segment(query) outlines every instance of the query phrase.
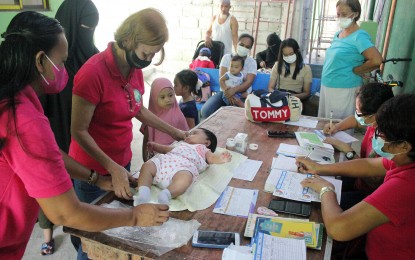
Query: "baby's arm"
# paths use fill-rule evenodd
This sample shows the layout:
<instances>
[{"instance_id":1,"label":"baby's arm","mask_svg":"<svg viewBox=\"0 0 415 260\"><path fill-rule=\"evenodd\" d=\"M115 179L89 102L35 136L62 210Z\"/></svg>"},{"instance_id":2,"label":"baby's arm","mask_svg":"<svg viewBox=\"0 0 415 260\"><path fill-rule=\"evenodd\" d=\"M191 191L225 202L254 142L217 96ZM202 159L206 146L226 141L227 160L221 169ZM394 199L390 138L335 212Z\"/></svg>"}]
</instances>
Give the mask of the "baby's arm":
<instances>
[{"instance_id":1,"label":"baby's arm","mask_svg":"<svg viewBox=\"0 0 415 260\"><path fill-rule=\"evenodd\" d=\"M228 162L230 162L232 158L232 155L227 151L223 152L219 154L215 154L210 151L209 150L206 154L206 159L208 164L222 164Z\"/></svg>"},{"instance_id":2,"label":"baby's arm","mask_svg":"<svg viewBox=\"0 0 415 260\"><path fill-rule=\"evenodd\" d=\"M154 152L165 154L171 151L174 147L168 146L169 145L164 145L153 142L148 142L147 144L147 148L149 152L156 151Z\"/></svg>"},{"instance_id":3,"label":"baby's arm","mask_svg":"<svg viewBox=\"0 0 415 260\"><path fill-rule=\"evenodd\" d=\"M226 84L226 80L230 79L229 78L229 77L226 72L222 77L220 77L219 81L221 89L222 89L222 91L226 90L228 88Z\"/></svg>"}]
</instances>

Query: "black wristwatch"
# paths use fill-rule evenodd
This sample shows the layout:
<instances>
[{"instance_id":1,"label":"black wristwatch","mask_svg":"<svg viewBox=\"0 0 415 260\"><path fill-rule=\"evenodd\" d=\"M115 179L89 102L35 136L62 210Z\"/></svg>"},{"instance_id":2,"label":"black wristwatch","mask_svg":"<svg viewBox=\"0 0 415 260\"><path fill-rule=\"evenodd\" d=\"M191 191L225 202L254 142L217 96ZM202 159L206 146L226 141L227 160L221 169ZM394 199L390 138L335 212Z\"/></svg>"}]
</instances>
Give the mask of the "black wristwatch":
<instances>
[{"instance_id":1,"label":"black wristwatch","mask_svg":"<svg viewBox=\"0 0 415 260\"><path fill-rule=\"evenodd\" d=\"M345 156L348 160L350 160L354 159L354 158L356 154L356 152L354 151L350 151L346 153Z\"/></svg>"}]
</instances>

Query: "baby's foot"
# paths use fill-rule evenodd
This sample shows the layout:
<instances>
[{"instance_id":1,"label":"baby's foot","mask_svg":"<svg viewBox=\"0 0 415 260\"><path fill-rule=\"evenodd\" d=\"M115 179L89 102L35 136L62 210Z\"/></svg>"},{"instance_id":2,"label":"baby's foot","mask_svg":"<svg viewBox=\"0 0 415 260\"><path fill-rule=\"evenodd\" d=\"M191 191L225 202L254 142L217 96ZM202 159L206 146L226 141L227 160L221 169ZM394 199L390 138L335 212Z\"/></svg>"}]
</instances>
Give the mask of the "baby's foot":
<instances>
[{"instance_id":1,"label":"baby's foot","mask_svg":"<svg viewBox=\"0 0 415 260\"><path fill-rule=\"evenodd\" d=\"M140 205L141 204L148 203L151 199L151 197L150 188L146 186L140 186L139 188L138 195L134 195L133 197L134 201L134 206Z\"/></svg>"},{"instance_id":2,"label":"baby's foot","mask_svg":"<svg viewBox=\"0 0 415 260\"><path fill-rule=\"evenodd\" d=\"M158 196L158 201L160 204L164 204L169 205L169 202L171 198L171 194L169 190L167 189L165 189L161 191Z\"/></svg>"}]
</instances>

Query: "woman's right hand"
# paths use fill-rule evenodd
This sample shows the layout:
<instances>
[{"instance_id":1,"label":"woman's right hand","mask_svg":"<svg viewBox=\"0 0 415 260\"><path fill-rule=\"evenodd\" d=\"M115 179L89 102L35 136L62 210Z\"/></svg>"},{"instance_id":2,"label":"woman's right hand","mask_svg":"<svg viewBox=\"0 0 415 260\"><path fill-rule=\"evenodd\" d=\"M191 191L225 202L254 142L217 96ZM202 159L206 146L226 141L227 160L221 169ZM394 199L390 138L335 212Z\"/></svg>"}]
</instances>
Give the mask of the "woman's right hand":
<instances>
[{"instance_id":1,"label":"woman's right hand","mask_svg":"<svg viewBox=\"0 0 415 260\"><path fill-rule=\"evenodd\" d=\"M338 130L336 126L336 124L332 124L332 127L330 127L330 123L328 123L324 126L323 131L324 132L322 133L327 134L331 135L336 133L337 131L338 133Z\"/></svg>"},{"instance_id":2,"label":"woman's right hand","mask_svg":"<svg viewBox=\"0 0 415 260\"><path fill-rule=\"evenodd\" d=\"M296 160L296 164L298 168L298 171L302 173L307 173L318 174L318 167L321 165L307 158L303 157L297 157Z\"/></svg>"},{"instance_id":3,"label":"woman's right hand","mask_svg":"<svg viewBox=\"0 0 415 260\"><path fill-rule=\"evenodd\" d=\"M131 200L133 195L131 192L129 184L129 179L133 178L129 172L123 167L117 164L113 165L115 166L108 172L111 174L112 179L112 183L115 195L120 198Z\"/></svg>"},{"instance_id":4,"label":"woman's right hand","mask_svg":"<svg viewBox=\"0 0 415 260\"><path fill-rule=\"evenodd\" d=\"M170 208L166 205L162 204L142 204L135 207L134 206L133 213L134 219L133 226L140 226L144 227L151 226L159 226L161 225L169 219L169 213L171 213L167 210Z\"/></svg>"},{"instance_id":5,"label":"woman's right hand","mask_svg":"<svg viewBox=\"0 0 415 260\"><path fill-rule=\"evenodd\" d=\"M266 65L265 61L261 61L259 65L260 65L261 68L266 68Z\"/></svg>"}]
</instances>

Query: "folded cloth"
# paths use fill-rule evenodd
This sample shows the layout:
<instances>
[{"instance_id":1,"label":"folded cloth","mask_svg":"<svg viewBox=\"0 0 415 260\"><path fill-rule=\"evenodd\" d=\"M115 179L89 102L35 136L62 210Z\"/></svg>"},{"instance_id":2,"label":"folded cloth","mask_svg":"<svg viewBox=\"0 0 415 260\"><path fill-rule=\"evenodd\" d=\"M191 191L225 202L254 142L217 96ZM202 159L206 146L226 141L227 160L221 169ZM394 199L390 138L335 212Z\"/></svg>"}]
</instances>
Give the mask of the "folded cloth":
<instances>
[{"instance_id":1,"label":"folded cloth","mask_svg":"<svg viewBox=\"0 0 415 260\"><path fill-rule=\"evenodd\" d=\"M224 164L213 164L208 167L207 170L201 173L196 181L189 187L185 193L170 201L169 208L170 211L179 211L188 210L192 212L205 209L213 205L228 185L233 175L233 170L237 168L247 157L241 154L235 152L229 151L232 156L232 161ZM161 191L161 189L153 185L151 188L151 199L150 203L158 203L158 195ZM216 153L221 153L226 149L217 147Z\"/></svg>"}]
</instances>

